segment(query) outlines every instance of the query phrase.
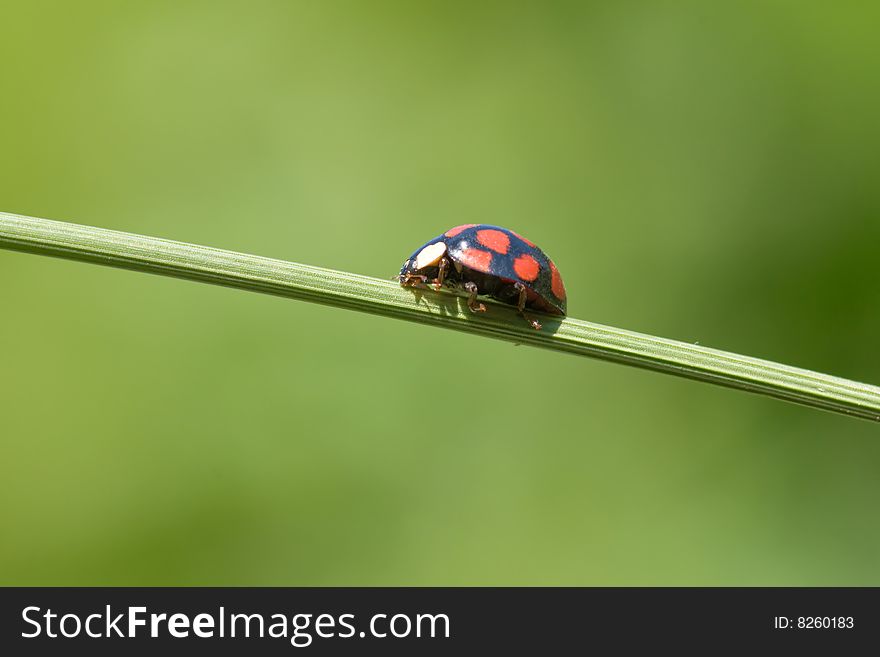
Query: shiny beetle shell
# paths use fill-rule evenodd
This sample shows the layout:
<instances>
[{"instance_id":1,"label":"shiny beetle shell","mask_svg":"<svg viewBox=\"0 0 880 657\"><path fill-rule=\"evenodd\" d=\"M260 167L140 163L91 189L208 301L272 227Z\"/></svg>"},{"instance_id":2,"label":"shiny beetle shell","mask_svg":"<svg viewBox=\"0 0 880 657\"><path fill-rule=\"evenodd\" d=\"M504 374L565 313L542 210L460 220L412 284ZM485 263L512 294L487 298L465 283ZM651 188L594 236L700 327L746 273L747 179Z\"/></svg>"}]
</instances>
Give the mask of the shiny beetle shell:
<instances>
[{"instance_id":1,"label":"shiny beetle shell","mask_svg":"<svg viewBox=\"0 0 880 657\"><path fill-rule=\"evenodd\" d=\"M551 259L535 244L509 229L488 224L465 224L453 228L425 243L407 259L400 271L400 279L403 284L415 277L426 281L437 279L442 259L446 256L453 266L445 275L445 283L460 287L468 283L475 283L480 293L516 305L520 292L517 283L525 288L526 300L525 307L557 315L565 315L567 302L566 292L560 273Z\"/></svg>"}]
</instances>

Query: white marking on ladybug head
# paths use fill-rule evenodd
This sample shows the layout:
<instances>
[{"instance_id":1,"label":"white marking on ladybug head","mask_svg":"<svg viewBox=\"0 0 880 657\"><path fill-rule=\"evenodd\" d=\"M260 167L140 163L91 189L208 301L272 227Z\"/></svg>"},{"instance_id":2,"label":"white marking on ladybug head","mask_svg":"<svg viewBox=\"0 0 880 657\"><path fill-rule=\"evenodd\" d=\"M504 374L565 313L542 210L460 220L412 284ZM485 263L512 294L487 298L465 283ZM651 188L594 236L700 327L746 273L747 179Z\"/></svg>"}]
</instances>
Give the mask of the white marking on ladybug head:
<instances>
[{"instance_id":1,"label":"white marking on ladybug head","mask_svg":"<svg viewBox=\"0 0 880 657\"><path fill-rule=\"evenodd\" d=\"M430 266L436 265L445 254L447 249L445 242L436 242L425 247L418 253L414 261L414 270L421 270Z\"/></svg>"}]
</instances>

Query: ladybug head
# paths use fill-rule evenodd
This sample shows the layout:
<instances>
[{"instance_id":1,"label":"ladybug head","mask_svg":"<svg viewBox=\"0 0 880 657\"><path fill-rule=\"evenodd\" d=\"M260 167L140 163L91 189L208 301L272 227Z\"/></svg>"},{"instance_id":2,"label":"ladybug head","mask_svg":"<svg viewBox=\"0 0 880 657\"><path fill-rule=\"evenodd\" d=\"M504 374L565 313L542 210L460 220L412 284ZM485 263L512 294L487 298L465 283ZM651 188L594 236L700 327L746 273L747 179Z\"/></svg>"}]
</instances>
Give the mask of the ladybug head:
<instances>
[{"instance_id":1,"label":"ladybug head","mask_svg":"<svg viewBox=\"0 0 880 657\"><path fill-rule=\"evenodd\" d=\"M446 255L447 249L445 242L439 241L424 246L410 257L404 264L399 275L404 276L407 274L424 274L433 269L437 270L440 260Z\"/></svg>"}]
</instances>

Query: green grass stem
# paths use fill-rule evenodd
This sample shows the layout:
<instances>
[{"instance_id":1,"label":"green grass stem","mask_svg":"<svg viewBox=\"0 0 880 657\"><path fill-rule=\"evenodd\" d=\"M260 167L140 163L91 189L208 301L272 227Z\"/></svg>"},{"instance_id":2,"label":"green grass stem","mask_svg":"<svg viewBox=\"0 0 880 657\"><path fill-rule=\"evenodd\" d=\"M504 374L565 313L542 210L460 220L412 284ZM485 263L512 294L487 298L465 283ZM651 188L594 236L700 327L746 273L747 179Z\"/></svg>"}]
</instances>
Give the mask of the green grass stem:
<instances>
[{"instance_id":1,"label":"green grass stem","mask_svg":"<svg viewBox=\"0 0 880 657\"><path fill-rule=\"evenodd\" d=\"M537 315L545 327L535 332L507 305L490 303L490 312L477 315L469 312L462 297L446 291L416 291L401 288L397 282L186 243L57 221L0 213L0 248L94 263L248 290L447 328L512 342L611 361L752 392L829 411L880 421L880 387L741 355L575 319Z\"/></svg>"}]
</instances>

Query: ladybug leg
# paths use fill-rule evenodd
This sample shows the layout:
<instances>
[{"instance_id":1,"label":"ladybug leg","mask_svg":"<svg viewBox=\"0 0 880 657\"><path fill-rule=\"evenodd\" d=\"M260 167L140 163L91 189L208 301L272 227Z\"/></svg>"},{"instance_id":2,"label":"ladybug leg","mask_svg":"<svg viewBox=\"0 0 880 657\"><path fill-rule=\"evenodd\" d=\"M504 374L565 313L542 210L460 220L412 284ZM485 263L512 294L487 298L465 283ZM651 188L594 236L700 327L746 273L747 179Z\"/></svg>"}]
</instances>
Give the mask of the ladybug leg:
<instances>
[{"instance_id":1,"label":"ladybug leg","mask_svg":"<svg viewBox=\"0 0 880 657\"><path fill-rule=\"evenodd\" d=\"M478 289L476 285L472 282L468 282L463 285L465 291L469 292L468 303L469 309L473 312L484 312L486 309L485 305L477 301Z\"/></svg>"},{"instance_id":2,"label":"ladybug leg","mask_svg":"<svg viewBox=\"0 0 880 657\"><path fill-rule=\"evenodd\" d=\"M517 307L519 314L536 330L540 330L542 325L538 321L527 316L524 311L527 298L527 288L520 282L515 282L514 287L519 291L519 297Z\"/></svg>"},{"instance_id":3,"label":"ladybug leg","mask_svg":"<svg viewBox=\"0 0 880 657\"><path fill-rule=\"evenodd\" d=\"M399 277L399 280L402 286L407 287L415 287L419 285L424 285L427 281L427 276L416 274L409 272Z\"/></svg>"},{"instance_id":4,"label":"ladybug leg","mask_svg":"<svg viewBox=\"0 0 880 657\"><path fill-rule=\"evenodd\" d=\"M517 282L513 285L519 294L517 308L519 313L522 314L524 313L525 304L527 300L527 295L526 288L521 282Z\"/></svg>"},{"instance_id":5,"label":"ladybug leg","mask_svg":"<svg viewBox=\"0 0 880 657\"><path fill-rule=\"evenodd\" d=\"M445 279L449 263L447 257L442 257L439 262L439 268L438 275L435 282L435 288L440 289L443 285L444 279Z\"/></svg>"}]
</instances>

